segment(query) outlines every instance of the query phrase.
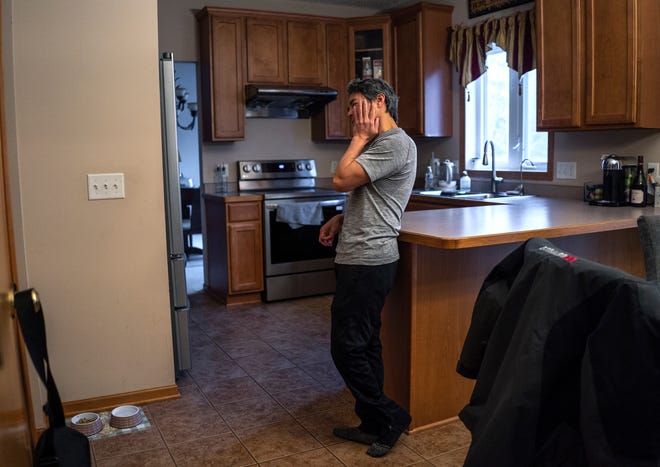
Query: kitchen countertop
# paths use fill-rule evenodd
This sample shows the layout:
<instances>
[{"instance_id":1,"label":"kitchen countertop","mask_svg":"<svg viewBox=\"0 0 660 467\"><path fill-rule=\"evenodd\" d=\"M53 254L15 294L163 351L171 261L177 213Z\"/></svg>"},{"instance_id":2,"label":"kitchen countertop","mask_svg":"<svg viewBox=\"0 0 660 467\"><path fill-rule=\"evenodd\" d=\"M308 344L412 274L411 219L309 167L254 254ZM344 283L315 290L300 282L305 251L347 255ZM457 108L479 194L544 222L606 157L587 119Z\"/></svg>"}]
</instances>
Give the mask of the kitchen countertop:
<instances>
[{"instance_id":1,"label":"kitchen countertop","mask_svg":"<svg viewBox=\"0 0 660 467\"><path fill-rule=\"evenodd\" d=\"M237 190L231 190L231 189L224 193L216 193L212 191L202 193L202 198L215 201L228 202L238 202L261 201L263 200L263 195L247 192L241 192Z\"/></svg>"},{"instance_id":2,"label":"kitchen countertop","mask_svg":"<svg viewBox=\"0 0 660 467\"><path fill-rule=\"evenodd\" d=\"M637 227L637 218L643 214L649 215L660 214L660 210L648 205L646 208L592 206L583 201L552 198L534 197L517 198L513 196L472 202L470 207L405 212L402 221L402 225L399 239L404 242L446 249L455 249L504 244L523 241L533 237L550 238L627 229ZM425 196L414 194L414 198L429 201L435 199L446 207L447 202L452 202L451 198L432 196ZM456 199L461 206L466 206L466 200Z\"/></svg>"}]
</instances>

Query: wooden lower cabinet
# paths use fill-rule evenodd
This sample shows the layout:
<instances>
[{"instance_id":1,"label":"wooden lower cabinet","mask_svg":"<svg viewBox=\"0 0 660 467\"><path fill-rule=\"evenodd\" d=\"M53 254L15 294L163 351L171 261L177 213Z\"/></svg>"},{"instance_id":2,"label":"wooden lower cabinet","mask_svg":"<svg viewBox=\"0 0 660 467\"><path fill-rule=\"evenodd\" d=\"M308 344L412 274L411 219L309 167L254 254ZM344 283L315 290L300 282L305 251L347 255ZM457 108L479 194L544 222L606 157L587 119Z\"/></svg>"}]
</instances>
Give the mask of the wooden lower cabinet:
<instances>
[{"instance_id":1,"label":"wooden lower cabinet","mask_svg":"<svg viewBox=\"0 0 660 467\"><path fill-rule=\"evenodd\" d=\"M462 249L442 249L401 241L399 245L400 261L395 282L383 309L381 335L385 373L385 393L412 414L411 432L453 421L469 401L475 381L460 376L455 370L471 320L474 304L484 279L497 264L521 244L517 242ZM645 277L643 257L637 229L626 229L614 231L551 238L552 243L561 249L586 259L621 269L636 276Z\"/></svg>"},{"instance_id":2,"label":"wooden lower cabinet","mask_svg":"<svg viewBox=\"0 0 660 467\"><path fill-rule=\"evenodd\" d=\"M261 293L264 288L262 232L262 200L238 201L227 200L221 197L209 196L205 200L207 235L206 239L208 278L207 290L214 296L228 305L261 301Z\"/></svg>"}]
</instances>

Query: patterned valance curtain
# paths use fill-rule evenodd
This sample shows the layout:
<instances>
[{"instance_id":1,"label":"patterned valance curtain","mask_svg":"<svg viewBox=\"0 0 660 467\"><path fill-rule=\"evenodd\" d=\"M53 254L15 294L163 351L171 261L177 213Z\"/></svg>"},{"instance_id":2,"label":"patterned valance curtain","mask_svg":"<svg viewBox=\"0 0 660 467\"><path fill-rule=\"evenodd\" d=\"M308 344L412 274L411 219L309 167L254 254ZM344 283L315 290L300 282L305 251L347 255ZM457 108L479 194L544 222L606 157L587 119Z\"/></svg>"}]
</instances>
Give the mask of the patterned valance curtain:
<instances>
[{"instance_id":1,"label":"patterned valance curtain","mask_svg":"<svg viewBox=\"0 0 660 467\"><path fill-rule=\"evenodd\" d=\"M460 75L460 84L464 87L487 71L485 64L487 48L493 42L507 52L507 60L509 68L517 70L519 77L536 67L536 37L535 10L531 9L511 16L490 19L475 25L469 26L456 25L452 27L450 46L450 60L455 66Z\"/></svg>"}]
</instances>

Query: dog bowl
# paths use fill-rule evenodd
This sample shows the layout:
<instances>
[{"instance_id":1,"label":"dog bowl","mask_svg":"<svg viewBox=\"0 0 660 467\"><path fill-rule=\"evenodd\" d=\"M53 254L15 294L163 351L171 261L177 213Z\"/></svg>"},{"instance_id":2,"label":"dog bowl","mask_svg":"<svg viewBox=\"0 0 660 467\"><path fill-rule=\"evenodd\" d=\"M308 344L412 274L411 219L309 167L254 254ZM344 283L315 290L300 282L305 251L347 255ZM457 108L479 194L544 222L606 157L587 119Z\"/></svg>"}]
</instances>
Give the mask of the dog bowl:
<instances>
[{"instance_id":1,"label":"dog bowl","mask_svg":"<svg viewBox=\"0 0 660 467\"><path fill-rule=\"evenodd\" d=\"M134 427L142 421L143 416L139 407L130 405L126 405L117 407L111 411L110 426L121 429Z\"/></svg>"},{"instance_id":2,"label":"dog bowl","mask_svg":"<svg viewBox=\"0 0 660 467\"><path fill-rule=\"evenodd\" d=\"M103 429L103 421L99 414L90 412L88 413L83 413L73 416L71 420L71 424L73 428L87 436L93 435L97 433Z\"/></svg>"}]
</instances>

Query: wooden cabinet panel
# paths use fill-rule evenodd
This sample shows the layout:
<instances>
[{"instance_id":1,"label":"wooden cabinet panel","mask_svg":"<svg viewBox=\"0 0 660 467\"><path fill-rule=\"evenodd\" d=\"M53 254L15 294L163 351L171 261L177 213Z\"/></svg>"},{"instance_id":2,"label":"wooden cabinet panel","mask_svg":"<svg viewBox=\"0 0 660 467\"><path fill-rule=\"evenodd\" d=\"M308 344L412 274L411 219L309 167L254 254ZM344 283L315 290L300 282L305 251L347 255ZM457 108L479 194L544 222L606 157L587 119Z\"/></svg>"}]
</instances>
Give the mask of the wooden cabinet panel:
<instances>
[{"instance_id":1,"label":"wooden cabinet panel","mask_svg":"<svg viewBox=\"0 0 660 467\"><path fill-rule=\"evenodd\" d=\"M200 19L200 50L202 109L205 141L231 141L244 139L245 108L243 70L244 39L243 22L241 17L210 14L205 12Z\"/></svg>"},{"instance_id":2,"label":"wooden cabinet panel","mask_svg":"<svg viewBox=\"0 0 660 467\"><path fill-rule=\"evenodd\" d=\"M325 85L326 81L325 25L319 22L305 21L287 21L288 77L288 82L294 84L319 85Z\"/></svg>"},{"instance_id":3,"label":"wooden cabinet panel","mask_svg":"<svg viewBox=\"0 0 660 467\"><path fill-rule=\"evenodd\" d=\"M660 67L660 50L657 46L660 35L657 25L660 20L660 3L656 0L537 0L537 77L538 81L537 102L537 127L544 130L563 129L597 130L620 128L660 128L660 92L656 82Z\"/></svg>"},{"instance_id":4,"label":"wooden cabinet panel","mask_svg":"<svg viewBox=\"0 0 660 467\"><path fill-rule=\"evenodd\" d=\"M542 39L537 42L537 68L543 72L537 72L537 125L539 129L554 128L575 128L580 125L582 108L583 90L582 78L583 74L582 50L582 0L553 0L537 2L536 9L537 34Z\"/></svg>"},{"instance_id":5,"label":"wooden cabinet panel","mask_svg":"<svg viewBox=\"0 0 660 467\"><path fill-rule=\"evenodd\" d=\"M637 120L636 111L637 86L636 82L637 70L637 0L618 1L587 0L585 9L586 55L586 93L585 124L602 124L633 123Z\"/></svg>"},{"instance_id":6,"label":"wooden cabinet panel","mask_svg":"<svg viewBox=\"0 0 660 467\"><path fill-rule=\"evenodd\" d=\"M392 22L394 31L395 83L399 98L399 124L410 136L425 136L430 137L451 136L453 123L452 112L452 68L447 56L452 7L448 6L422 3L393 13Z\"/></svg>"},{"instance_id":7,"label":"wooden cabinet panel","mask_svg":"<svg viewBox=\"0 0 660 467\"><path fill-rule=\"evenodd\" d=\"M422 84L419 78L422 72L420 47L418 31L419 25L419 18L417 14L412 14L406 18L402 18L395 23L394 30L395 58L395 73L396 91L400 98L398 111L399 121L398 125L410 135L423 135L423 115L424 109L420 102L422 94Z\"/></svg>"},{"instance_id":8,"label":"wooden cabinet panel","mask_svg":"<svg viewBox=\"0 0 660 467\"><path fill-rule=\"evenodd\" d=\"M228 241L230 273L229 293L235 293L259 291L263 290L263 266L261 222L256 222L228 223Z\"/></svg>"},{"instance_id":9,"label":"wooden cabinet panel","mask_svg":"<svg viewBox=\"0 0 660 467\"><path fill-rule=\"evenodd\" d=\"M261 207L259 203L232 203L227 205L227 219L230 223L234 222L257 221L261 221Z\"/></svg>"},{"instance_id":10,"label":"wooden cabinet panel","mask_svg":"<svg viewBox=\"0 0 660 467\"><path fill-rule=\"evenodd\" d=\"M349 120L347 114L347 96L345 91L349 76L349 71L348 67L349 61L347 28L345 24L337 23L326 24L327 77L327 86L337 90L338 94L337 98L325 106L325 110L312 117L312 140L316 141L333 140L344 140L350 137Z\"/></svg>"},{"instance_id":11,"label":"wooden cabinet panel","mask_svg":"<svg viewBox=\"0 0 660 467\"><path fill-rule=\"evenodd\" d=\"M283 84L287 81L286 50L287 39L284 20L269 18L255 18L247 17L246 22L247 65L247 81L251 83L272 83Z\"/></svg>"}]
</instances>

